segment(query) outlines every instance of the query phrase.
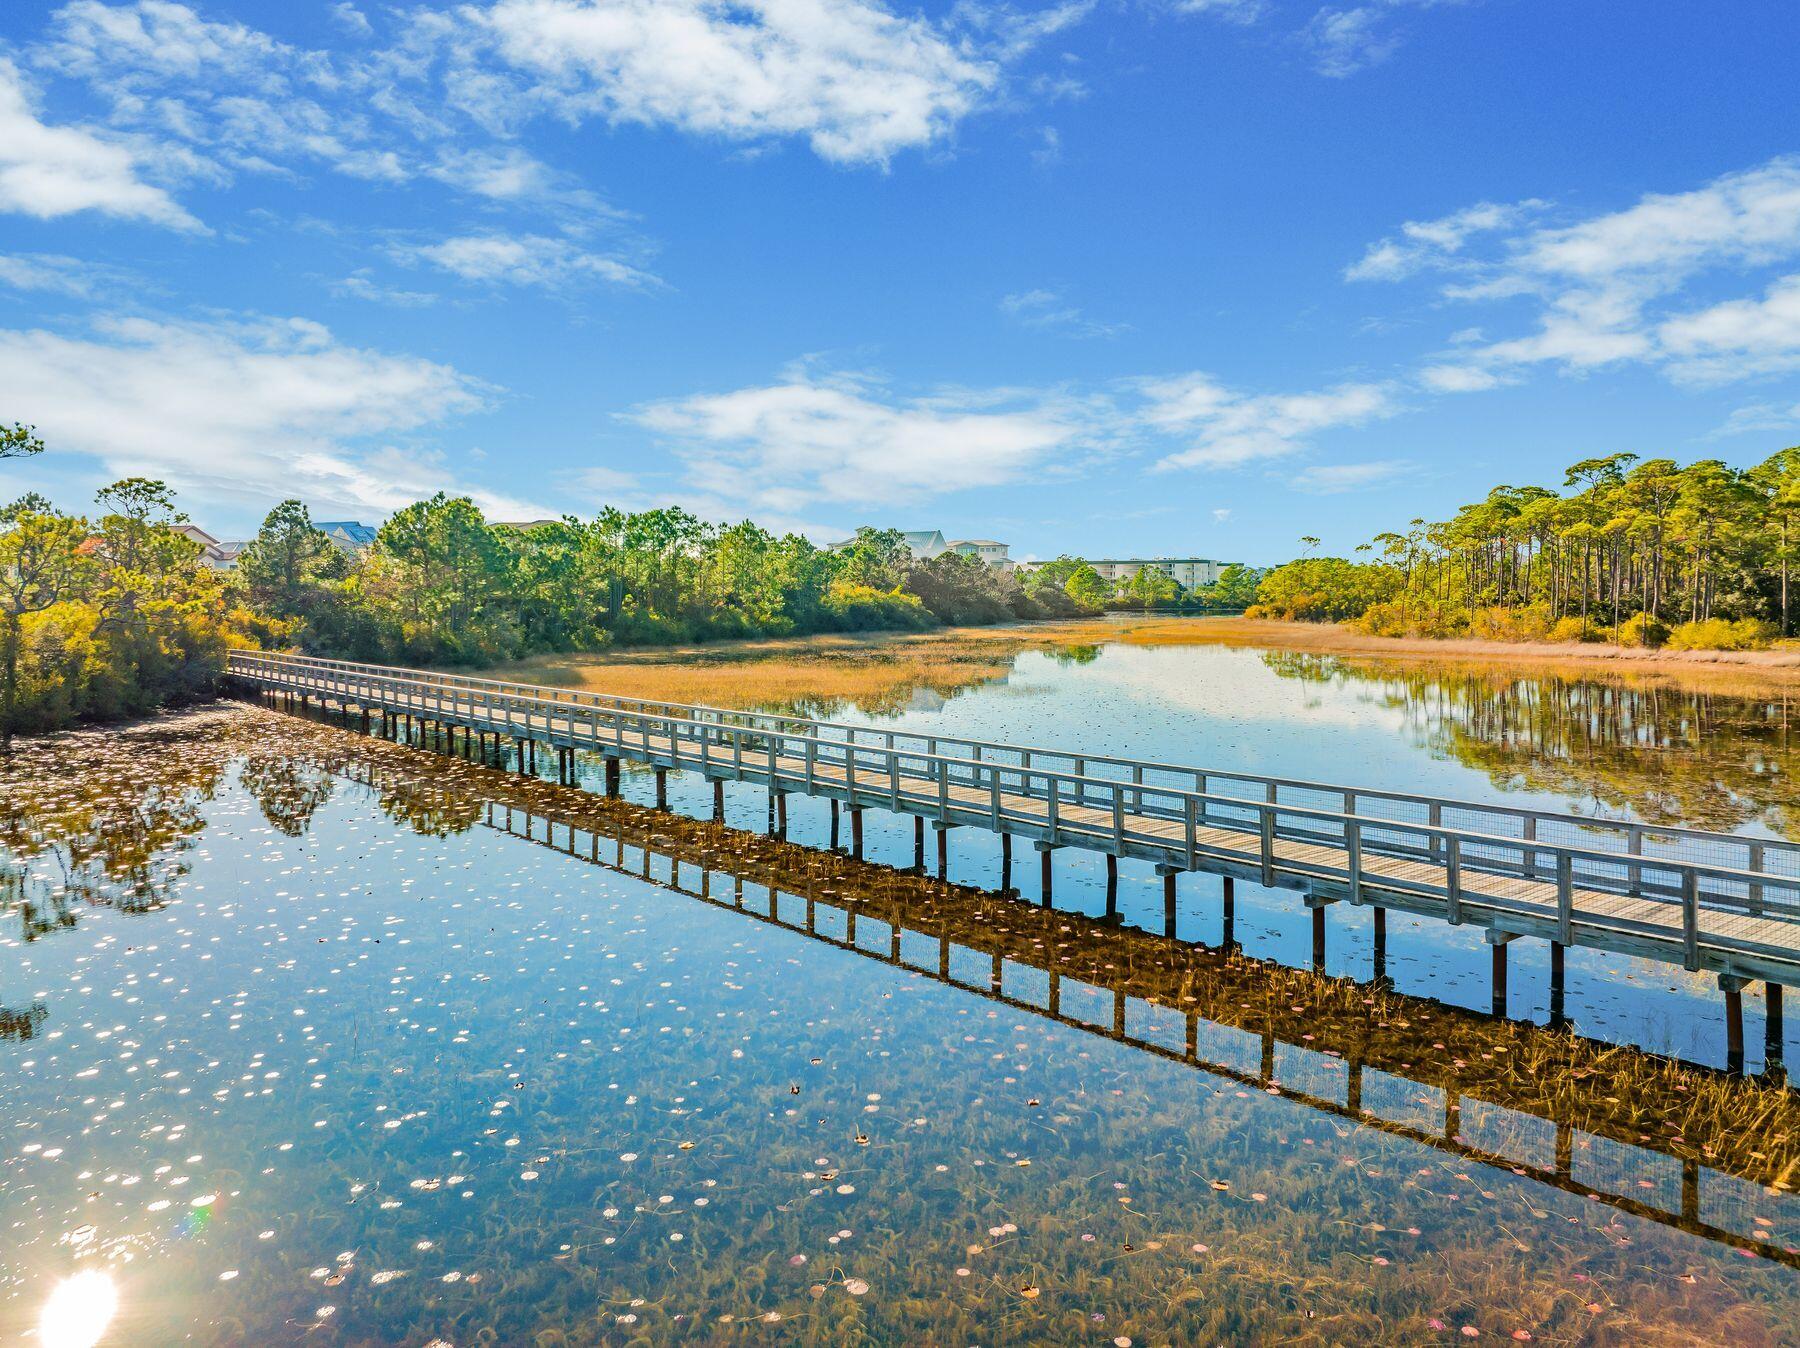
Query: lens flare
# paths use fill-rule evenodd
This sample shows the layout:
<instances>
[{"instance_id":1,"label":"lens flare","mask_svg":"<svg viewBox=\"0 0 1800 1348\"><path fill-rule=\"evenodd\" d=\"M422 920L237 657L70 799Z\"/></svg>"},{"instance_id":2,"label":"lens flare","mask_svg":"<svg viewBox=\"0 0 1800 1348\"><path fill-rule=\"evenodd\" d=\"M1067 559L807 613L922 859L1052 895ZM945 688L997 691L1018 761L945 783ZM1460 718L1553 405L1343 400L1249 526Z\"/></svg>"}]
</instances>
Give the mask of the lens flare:
<instances>
[{"instance_id":1,"label":"lens flare","mask_svg":"<svg viewBox=\"0 0 1800 1348\"><path fill-rule=\"evenodd\" d=\"M93 1348L105 1332L117 1307L117 1291L110 1276L102 1272L91 1270L77 1273L58 1284L43 1307L39 1322L39 1341L42 1348Z\"/></svg>"}]
</instances>

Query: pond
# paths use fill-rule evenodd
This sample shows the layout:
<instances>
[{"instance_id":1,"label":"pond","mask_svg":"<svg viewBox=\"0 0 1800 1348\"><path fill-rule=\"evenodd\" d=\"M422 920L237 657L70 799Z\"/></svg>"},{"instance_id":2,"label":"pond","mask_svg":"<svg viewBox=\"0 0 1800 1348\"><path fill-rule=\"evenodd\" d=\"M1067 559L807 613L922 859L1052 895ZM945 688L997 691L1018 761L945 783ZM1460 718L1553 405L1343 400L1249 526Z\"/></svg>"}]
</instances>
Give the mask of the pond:
<instances>
[{"instance_id":1,"label":"pond","mask_svg":"<svg viewBox=\"0 0 1800 1348\"><path fill-rule=\"evenodd\" d=\"M912 872L911 825L872 815L865 863L827 850L824 805L795 800L787 841L767 837L764 799L735 787L720 826L701 782L676 779L669 812L652 811L648 775L628 773L623 801L230 703L135 727L37 741L0 769L0 1216L0 1338L49 1344L288 1343L394 1344L1463 1342L1791 1343L1800 1288L1800 1109L1784 1084L1717 1073L1716 991L1678 971L1570 955L1569 1032L1545 1028L1544 982L1521 960L1508 1021L1488 1017L1480 935L1393 920L1385 980L1373 983L1364 914L1335 915L1325 976L1304 969L1308 922L1296 899L1240 885L1233 940L1224 944L1215 880L1184 878L1177 942L1161 937L1160 883L1123 867L1118 921L1107 920L1099 859L1062 858L1054 912L998 894L998 844L956 833L947 884ZM980 734L1477 797L1519 796L1617 813L1712 809L1714 826L1784 832L1785 721L1770 703L1696 705L1605 686L1499 686L1235 650L1109 648L1019 654L1004 674L880 717Z\"/></svg>"}]
</instances>

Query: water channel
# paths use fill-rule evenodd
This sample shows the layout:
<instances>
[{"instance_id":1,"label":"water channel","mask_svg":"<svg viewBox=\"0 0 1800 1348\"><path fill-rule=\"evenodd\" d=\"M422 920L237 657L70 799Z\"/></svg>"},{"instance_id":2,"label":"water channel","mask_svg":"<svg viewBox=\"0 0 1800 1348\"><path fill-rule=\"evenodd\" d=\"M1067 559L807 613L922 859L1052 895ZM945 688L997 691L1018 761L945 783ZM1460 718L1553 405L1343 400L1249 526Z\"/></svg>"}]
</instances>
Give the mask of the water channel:
<instances>
[{"instance_id":1,"label":"water channel","mask_svg":"<svg viewBox=\"0 0 1800 1348\"><path fill-rule=\"evenodd\" d=\"M1377 971L1364 912L1334 912L1324 975L1309 970L1309 920L1295 897L1242 885L1227 933L1214 879L1184 877L1174 942L1163 936L1160 882L1127 866L1109 919L1100 857L1061 856L1055 910L1001 892L997 841L956 832L945 880L914 873L911 821L871 815L864 862L829 850L825 803L794 799L786 840L768 836L765 798L734 788L721 826L700 780L673 780L670 813L654 811L648 774L628 773L623 801L248 706L225 704L142 725L35 742L0 770L0 1342L389 1344L1462 1342L1783 1343L1800 1336L1800 1109L1753 1031L1747 1076L1722 1073L1717 987L1664 966L1571 952L1565 1028L1551 1028L1542 952L1519 951L1506 1019L1490 1016L1481 933L1395 918ZM1003 676L834 716L1301 777L1789 835L1786 698L1212 648L1110 645L1020 653Z\"/></svg>"}]
</instances>

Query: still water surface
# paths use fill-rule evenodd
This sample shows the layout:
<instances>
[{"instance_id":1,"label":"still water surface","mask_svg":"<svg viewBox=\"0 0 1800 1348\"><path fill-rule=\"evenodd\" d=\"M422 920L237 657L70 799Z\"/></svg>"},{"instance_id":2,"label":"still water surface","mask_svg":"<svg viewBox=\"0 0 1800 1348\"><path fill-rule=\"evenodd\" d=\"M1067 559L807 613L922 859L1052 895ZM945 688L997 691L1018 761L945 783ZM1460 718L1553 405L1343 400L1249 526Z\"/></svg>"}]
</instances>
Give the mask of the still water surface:
<instances>
[{"instance_id":1,"label":"still water surface","mask_svg":"<svg viewBox=\"0 0 1800 1348\"><path fill-rule=\"evenodd\" d=\"M1715 991L1676 970L1571 956L1569 1009L1581 1036L1546 1031L1542 972L1521 948L1508 1024L1470 1012L1488 1001L1480 935L1394 917L1384 985L1372 986L1365 914L1334 914L1327 979L1298 970L1310 943L1298 900L1240 885L1232 950L1221 952L1216 880L1184 878L1178 944L1161 939L1160 885L1125 868L1120 923L1106 923L1100 860L1059 856L1057 912L998 896L998 844L953 834L949 887L910 874L911 825L870 815L869 865L826 853L824 805L795 801L788 845L763 837L764 800L734 789L724 829L652 813L641 776L619 804L261 711L231 707L119 734L68 736L0 768L0 905L0 1342L563 1344L652 1342L955 1343L1457 1342L1784 1343L1800 1332L1794 1093L1610 1046L1644 1043L1702 1063L1720 1056ZM1787 724L1779 703L1575 684L1422 676L1251 652L1117 647L1021 657L1006 678L898 713L920 727L1477 798L1510 798L1785 833ZM704 814L707 790L675 782L676 812Z\"/></svg>"}]
</instances>

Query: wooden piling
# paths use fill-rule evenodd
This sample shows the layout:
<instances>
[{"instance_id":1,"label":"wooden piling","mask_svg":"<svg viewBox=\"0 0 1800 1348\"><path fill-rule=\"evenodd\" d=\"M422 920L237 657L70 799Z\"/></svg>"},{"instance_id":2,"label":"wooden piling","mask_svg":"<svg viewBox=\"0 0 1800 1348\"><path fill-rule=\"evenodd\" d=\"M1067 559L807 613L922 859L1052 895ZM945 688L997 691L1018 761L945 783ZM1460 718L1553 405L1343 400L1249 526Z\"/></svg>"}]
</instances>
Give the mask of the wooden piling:
<instances>
[{"instance_id":1,"label":"wooden piling","mask_svg":"<svg viewBox=\"0 0 1800 1348\"><path fill-rule=\"evenodd\" d=\"M1770 982L1765 985L1765 1046L1764 1065L1766 1073L1777 1074L1783 1071L1785 1053L1783 1015L1783 984Z\"/></svg>"},{"instance_id":2,"label":"wooden piling","mask_svg":"<svg viewBox=\"0 0 1800 1348\"><path fill-rule=\"evenodd\" d=\"M1727 1043L1727 1069L1733 1072L1742 1072L1744 1065L1744 1036L1742 991L1744 980L1723 974L1719 980L1724 993Z\"/></svg>"}]
</instances>

